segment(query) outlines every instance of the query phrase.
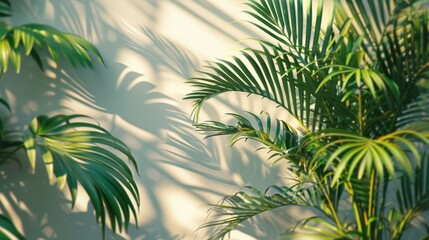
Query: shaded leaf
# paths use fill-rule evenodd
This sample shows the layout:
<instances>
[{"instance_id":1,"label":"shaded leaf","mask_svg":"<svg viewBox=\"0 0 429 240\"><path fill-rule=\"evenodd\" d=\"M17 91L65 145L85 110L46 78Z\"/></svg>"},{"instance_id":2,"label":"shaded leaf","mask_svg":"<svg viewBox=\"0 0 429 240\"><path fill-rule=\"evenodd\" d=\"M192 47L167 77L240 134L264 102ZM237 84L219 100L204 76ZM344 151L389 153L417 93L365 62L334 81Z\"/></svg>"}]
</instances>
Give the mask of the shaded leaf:
<instances>
[{"instance_id":1,"label":"shaded leaf","mask_svg":"<svg viewBox=\"0 0 429 240\"><path fill-rule=\"evenodd\" d=\"M23 235L19 232L13 223L5 216L1 214L0 215L0 239L10 239L11 236L17 239L21 240L25 239Z\"/></svg>"}]
</instances>

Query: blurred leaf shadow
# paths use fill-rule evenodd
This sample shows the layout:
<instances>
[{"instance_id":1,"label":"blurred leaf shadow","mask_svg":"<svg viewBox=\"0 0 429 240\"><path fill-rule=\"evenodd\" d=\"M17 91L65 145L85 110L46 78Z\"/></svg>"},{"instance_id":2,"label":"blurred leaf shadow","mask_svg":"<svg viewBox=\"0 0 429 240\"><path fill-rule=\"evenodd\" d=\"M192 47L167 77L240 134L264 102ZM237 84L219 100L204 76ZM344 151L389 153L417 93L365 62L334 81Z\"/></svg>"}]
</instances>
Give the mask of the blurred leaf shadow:
<instances>
[{"instance_id":1,"label":"blurred leaf shadow","mask_svg":"<svg viewBox=\"0 0 429 240\"><path fill-rule=\"evenodd\" d=\"M159 67L163 67L168 71L178 75L179 76L184 79L190 78L195 70L199 68L199 63L198 58L191 53L191 52L175 43L161 36L148 28L140 26L139 28L128 28L127 40L132 50L144 57L150 60L150 63L153 68L159 71Z\"/></svg>"}]
</instances>

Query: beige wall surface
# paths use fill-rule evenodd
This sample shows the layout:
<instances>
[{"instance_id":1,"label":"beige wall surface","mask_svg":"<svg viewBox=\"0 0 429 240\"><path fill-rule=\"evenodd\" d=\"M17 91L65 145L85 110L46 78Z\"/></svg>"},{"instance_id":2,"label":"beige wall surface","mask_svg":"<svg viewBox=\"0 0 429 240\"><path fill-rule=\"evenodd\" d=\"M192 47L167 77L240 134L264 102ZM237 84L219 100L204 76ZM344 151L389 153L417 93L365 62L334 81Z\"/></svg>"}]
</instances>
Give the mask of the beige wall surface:
<instances>
[{"instance_id":1,"label":"beige wall surface","mask_svg":"<svg viewBox=\"0 0 429 240\"><path fill-rule=\"evenodd\" d=\"M278 166L271 167L264 152L255 152L255 145L247 143L231 148L226 147L227 138L207 139L195 131L190 118L192 103L182 99L192 89L184 82L209 60L228 57L252 42L238 40L259 34L244 20L246 7L241 0L61 0L14 0L13 5L13 17L9 20L15 25L33 22L48 24L62 30L82 36L96 45L105 59L106 65L96 64L94 70L74 69L63 61L59 66L49 62L42 73L31 60L26 60L19 75L9 71L0 82L1 95L10 101L15 116L9 119L18 126L25 126L37 114L78 113L90 115L104 127L129 145L138 162L140 175L136 177L140 190L141 198L138 227L131 225L128 232L115 237L108 233L108 239L207 239L205 231L194 231L205 221L210 204L217 203L224 195L233 194L245 185L252 185L262 190L282 180L282 168ZM87 198L82 190L76 208L71 211L69 195L49 183L42 166L38 166L35 175L31 174L25 161L21 167L11 163L0 170L2 184L0 193L1 211L6 210L29 239L101 239L101 233ZM246 110L259 111L271 107L260 99L251 99L238 95L230 94L209 101L201 115L202 119L225 119L225 113ZM275 221L271 216L261 216L234 234L232 239L273 239L281 229L274 224L264 225L258 222Z\"/></svg>"}]
</instances>

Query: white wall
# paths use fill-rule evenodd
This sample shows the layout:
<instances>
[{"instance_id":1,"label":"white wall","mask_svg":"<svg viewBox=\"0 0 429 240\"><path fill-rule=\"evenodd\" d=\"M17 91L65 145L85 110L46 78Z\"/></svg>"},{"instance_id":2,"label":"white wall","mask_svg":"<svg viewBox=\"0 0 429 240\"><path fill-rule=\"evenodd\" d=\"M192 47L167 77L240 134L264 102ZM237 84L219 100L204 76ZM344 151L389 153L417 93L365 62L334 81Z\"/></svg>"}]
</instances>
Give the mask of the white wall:
<instances>
[{"instance_id":1,"label":"white wall","mask_svg":"<svg viewBox=\"0 0 429 240\"><path fill-rule=\"evenodd\" d=\"M241 20L245 18L242 12L245 8L241 0L80 0L76 1L60 0L12 1L14 12L11 21L14 25L32 22L48 24L60 29L80 35L94 43L100 50L106 61L106 67L96 63L95 70L74 69L64 63L57 67L48 63L44 72L40 71L32 61L26 61L22 71L19 75L9 72L0 82L1 92L11 103L16 116L10 120L21 126L27 124L37 114L82 113L92 116L106 128L129 145L138 161L140 176L135 176L140 188L141 200L138 228L130 226L128 233L122 233L117 239L207 239L204 231L193 232L205 221L209 204L218 202L224 195L233 194L245 185L250 184L263 189L281 180L281 168L268 166L263 152L254 153L255 146L243 144L231 149L226 147L226 139L206 139L195 131L189 118L192 108L192 103L181 99L192 90L184 82L207 60L229 56L250 42L237 42L241 38L258 35L249 25ZM22 168L12 163L1 169L0 210L8 212L29 239L101 239L101 234L85 195L80 191L81 198L74 210L70 210L70 201L67 195L49 184L41 165L32 176L25 161ZM259 100L249 101L242 96L230 95L210 101L204 110L202 117L223 118L225 113L241 109L258 110L266 107L266 103ZM256 224L251 227L244 228L236 235L237 239L271 239L279 233L275 225L267 226Z\"/></svg>"}]
</instances>

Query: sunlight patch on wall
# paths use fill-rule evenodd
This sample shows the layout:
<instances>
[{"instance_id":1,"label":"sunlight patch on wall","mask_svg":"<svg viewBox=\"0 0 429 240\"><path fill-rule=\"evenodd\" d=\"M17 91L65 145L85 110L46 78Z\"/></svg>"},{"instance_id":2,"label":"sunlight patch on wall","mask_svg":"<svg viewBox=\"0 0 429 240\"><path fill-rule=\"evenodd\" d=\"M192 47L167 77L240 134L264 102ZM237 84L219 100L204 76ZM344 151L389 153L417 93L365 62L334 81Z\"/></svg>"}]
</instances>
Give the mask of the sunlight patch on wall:
<instances>
[{"instance_id":1,"label":"sunlight patch on wall","mask_svg":"<svg viewBox=\"0 0 429 240\"><path fill-rule=\"evenodd\" d=\"M162 17L157 30L165 36L169 38L174 39L181 45L189 49L193 52L198 53L202 59L212 59L215 57L223 57L227 51L233 47L237 39L235 35L237 32L227 26L233 23L226 21L210 12L210 10L200 6L196 2L190 1L173 1L165 5L162 13Z\"/></svg>"},{"instance_id":2,"label":"sunlight patch on wall","mask_svg":"<svg viewBox=\"0 0 429 240\"><path fill-rule=\"evenodd\" d=\"M22 111L23 113L28 115L33 114L39 110L39 105L36 101L32 100L29 101L22 107Z\"/></svg>"},{"instance_id":3,"label":"sunlight patch on wall","mask_svg":"<svg viewBox=\"0 0 429 240\"><path fill-rule=\"evenodd\" d=\"M201 224L203 219L200 217L198 217L200 212L205 210L208 207L202 203L197 199L191 195L185 190L176 187L172 185L168 186L165 186L160 189L159 194L160 203L162 207L163 211L169 214L169 218L166 220L166 224L171 231L177 233L178 235L192 232ZM192 236L187 236L189 240ZM171 201L173 197L174 201Z\"/></svg>"},{"instance_id":4,"label":"sunlight patch on wall","mask_svg":"<svg viewBox=\"0 0 429 240\"><path fill-rule=\"evenodd\" d=\"M144 78L144 80L155 84L157 81L157 73L152 71L151 69L150 62L148 61L140 55L126 48L121 48L118 52L115 61L125 65L128 68L127 71L134 71L143 74Z\"/></svg>"}]
</instances>

